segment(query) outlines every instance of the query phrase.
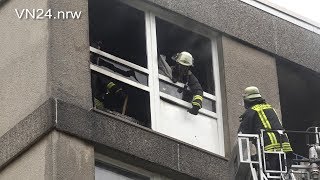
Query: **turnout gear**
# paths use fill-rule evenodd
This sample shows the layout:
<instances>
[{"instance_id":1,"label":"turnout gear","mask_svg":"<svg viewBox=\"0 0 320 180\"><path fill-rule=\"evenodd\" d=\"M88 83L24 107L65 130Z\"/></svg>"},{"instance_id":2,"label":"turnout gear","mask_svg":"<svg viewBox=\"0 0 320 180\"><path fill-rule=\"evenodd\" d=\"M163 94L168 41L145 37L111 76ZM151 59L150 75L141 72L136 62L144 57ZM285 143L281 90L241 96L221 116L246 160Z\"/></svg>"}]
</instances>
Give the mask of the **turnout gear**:
<instances>
[{"instance_id":1,"label":"turnout gear","mask_svg":"<svg viewBox=\"0 0 320 180\"><path fill-rule=\"evenodd\" d=\"M200 108L199 106L192 105L194 106L190 109L188 109L188 112L194 115L197 115Z\"/></svg>"},{"instance_id":2,"label":"turnout gear","mask_svg":"<svg viewBox=\"0 0 320 180\"><path fill-rule=\"evenodd\" d=\"M127 96L127 93L118 85L110 78L106 76L95 71L92 71L91 75L91 79L93 90L93 94L95 106L100 109L106 108L113 111L121 112L123 108L124 107L122 107ZM126 71L122 70L116 67L111 63L105 61L96 54L95 53L91 53L91 62L97 65L106 67L113 71L123 75L124 76L128 77L132 76L136 78L133 70Z\"/></svg>"},{"instance_id":3,"label":"turnout gear","mask_svg":"<svg viewBox=\"0 0 320 180\"><path fill-rule=\"evenodd\" d=\"M159 73L168 77L175 83L179 81L185 84L184 88L179 88L178 91L179 93L183 93L183 97L182 99L188 102L191 102L192 106L193 107L187 111L192 114L197 115L200 108L201 109L202 108L203 94L203 90L198 80L193 74L190 70L190 68L193 64L193 58L191 54L187 52L180 52L182 53L178 53L174 56L171 58L176 62L175 66L171 67L170 67L166 61L166 57L164 55L160 54L158 58L159 72Z\"/></svg>"},{"instance_id":4,"label":"turnout gear","mask_svg":"<svg viewBox=\"0 0 320 180\"><path fill-rule=\"evenodd\" d=\"M288 137L285 133L277 133L269 131L271 130L284 130L280 121L275 111L270 104L266 103L266 101L262 98L260 93L257 87L252 86L245 89L244 99L246 111L240 116L241 122L238 132L246 134L260 134L261 129L267 130L262 133L264 144L264 150L267 151L281 151L281 150L287 154L287 162L289 168L292 163L292 149ZM280 169L277 157L275 154L266 154L266 162L267 168L273 170Z\"/></svg>"},{"instance_id":5,"label":"turnout gear","mask_svg":"<svg viewBox=\"0 0 320 180\"><path fill-rule=\"evenodd\" d=\"M124 100L126 96L126 94L123 89L116 85L114 82L110 81L107 85L108 92L106 93L108 94L110 93L115 95L115 96L121 100Z\"/></svg>"},{"instance_id":6,"label":"turnout gear","mask_svg":"<svg viewBox=\"0 0 320 180\"><path fill-rule=\"evenodd\" d=\"M176 62L175 66L173 67L172 68L172 81L175 83L179 81L185 84L184 88L179 88L178 91L179 93L183 92L183 97L182 99L186 101L191 102L192 106L193 107L187 111L192 114L197 115L200 108L201 109L202 108L203 94L203 90L198 80L193 74L190 70L190 68L193 64L193 58L191 54L187 52L183 52L179 53L175 56L173 58ZM162 59L161 63L163 63L163 57L160 56ZM158 72L162 72L164 71L160 71ZM165 67L167 66L162 66Z\"/></svg>"},{"instance_id":7,"label":"turnout gear","mask_svg":"<svg viewBox=\"0 0 320 180\"><path fill-rule=\"evenodd\" d=\"M96 108L101 109L106 108L113 111L121 112L122 107L125 99L127 95L127 93L114 82L109 78L105 76L104 75L94 71L92 71L92 82L93 90L94 101Z\"/></svg>"},{"instance_id":8,"label":"turnout gear","mask_svg":"<svg viewBox=\"0 0 320 180\"><path fill-rule=\"evenodd\" d=\"M250 105L243 115L239 116L242 118L240 126L239 131L246 134L260 134L260 129L265 129L266 131L263 137L264 141L265 151L279 151L282 146L284 152L292 152L292 149L286 134L281 134L272 132L268 132L268 130L284 130L277 115L274 109L261 98L258 98L252 101Z\"/></svg>"}]
</instances>

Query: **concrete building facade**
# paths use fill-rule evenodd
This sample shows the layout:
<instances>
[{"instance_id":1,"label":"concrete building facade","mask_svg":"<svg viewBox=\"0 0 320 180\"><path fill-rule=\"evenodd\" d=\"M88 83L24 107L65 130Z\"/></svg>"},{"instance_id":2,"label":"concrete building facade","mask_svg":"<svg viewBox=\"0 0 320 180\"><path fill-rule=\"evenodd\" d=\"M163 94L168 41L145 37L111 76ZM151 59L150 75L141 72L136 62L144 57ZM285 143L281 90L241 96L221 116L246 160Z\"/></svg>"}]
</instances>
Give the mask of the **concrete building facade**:
<instances>
[{"instance_id":1,"label":"concrete building facade","mask_svg":"<svg viewBox=\"0 0 320 180\"><path fill-rule=\"evenodd\" d=\"M0 179L81 179L85 180L121 176L133 179L208 179L213 180L234 179L234 167L231 161L233 147L236 142L239 119L245 108L241 107L243 88L253 85L258 86L264 98L281 114L284 125L287 129L302 130L308 126L319 126L318 111L320 95L320 35L241 1L233 0L114 0L113 1L151 14L151 23L158 16L169 22L196 33L205 34L208 39L213 39L215 48L212 52L212 67L213 93L208 95L216 104L212 116L205 116L204 123L215 118L216 124L209 124L217 131L210 137L199 137L199 143L179 136L179 123L173 133L156 129L162 125L167 130L171 124L161 124L162 120L155 109L163 98L150 88L159 86L159 82L151 81L151 76L158 80L158 69L148 69L149 95L151 123L150 127L140 125L130 121L124 116L119 116L96 109L92 101L91 72L96 70L104 73L90 64L90 52L94 48L91 39L90 8L93 0L86 1L82 0L69 1L35 0L24 2L13 0L7 0L0 3L0 48L1 52L0 65ZM17 9L20 13L24 9L51 9L54 15L58 11L81 11L81 19L47 19L17 18ZM201 125L192 124L195 132L188 129L186 136L201 131ZM301 142L297 136L292 142L300 154L305 150L297 148ZM147 50L147 59L155 59L156 49ZM154 47L155 42L147 37L145 48ZM206 148L206 140L216 142ZM144 23L148 25L147 19ZM157 122L159 126L154 127Z\"/></svg>"}]
</instances>

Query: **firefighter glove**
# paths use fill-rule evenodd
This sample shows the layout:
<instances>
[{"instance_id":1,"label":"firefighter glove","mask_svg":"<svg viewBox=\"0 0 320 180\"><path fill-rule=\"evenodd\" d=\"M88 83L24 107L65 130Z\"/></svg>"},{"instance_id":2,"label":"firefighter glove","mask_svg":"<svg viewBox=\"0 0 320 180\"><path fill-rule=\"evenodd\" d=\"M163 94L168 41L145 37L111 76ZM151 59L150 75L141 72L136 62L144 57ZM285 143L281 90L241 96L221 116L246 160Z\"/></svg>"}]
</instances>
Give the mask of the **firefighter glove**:
<instances>
[{"instance_id":1,"label":"firefighter glove","mask_svg":"<svg viewBox=\"0 0 320 180\"><path fill-rule=\"evenodd\" d=\"M193 107L192 108L188 110L188 112L194 115L197 115L199 111L200 107L199 106L193 105Z\"/></svg>"}]
</instances>

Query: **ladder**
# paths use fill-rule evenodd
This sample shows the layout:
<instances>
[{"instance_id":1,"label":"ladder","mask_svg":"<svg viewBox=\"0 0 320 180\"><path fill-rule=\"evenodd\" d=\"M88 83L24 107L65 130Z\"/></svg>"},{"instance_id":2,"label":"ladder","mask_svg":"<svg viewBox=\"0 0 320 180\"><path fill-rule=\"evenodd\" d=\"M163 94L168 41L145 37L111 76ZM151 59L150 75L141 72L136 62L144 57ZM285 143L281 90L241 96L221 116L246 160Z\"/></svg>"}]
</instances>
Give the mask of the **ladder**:
<instances>
[{"instance_id":1,"label":"ladder","mask_svg":"<svg viewBox=\"0 0 320 180\"><path fill-rule=\"evenodd\" d=\"M307 180L320 180L320 172L318 164L320 164L320 127L312 127L307 129L307 131L285 131L287 133L300 133L312 135L314 136L315 141L311 143L307 143L309 150L309 158L300 157L300 159L296 158L294 162L304 162L304 164L296 165L292 165L291 169L288 169L286 163L286 153L283 152L281 147L280 151L265 151L264 148L263 134L265 133L265 130L261 130L261 134L238 134L238 154L234 161L236 166L238 166L238 170L237 174L242 171L247 172L242 175L238 175L237 180L267 180L271 179L288 180L304 179ZM277 156L280 169L268 169L266 159L267 156ZM283 134L285 130L273 130L272 132L276 133ZM245 168L248 171L244 171ZM250 142L252 142L252 146Z\"/></svg>"},{"instance_id":2,"label":"ladder","mask_svg":"<svg viewBox=\"0 0 320 180\"><path fill-rule=\"evenodd\" d=\"M296 180L295 176L292 172L287 169L286 163L282 163L286 160L286 154L282 151L274 151L270 152L264 151L263 140L260 135L250 134L238 134L239 158L239 162L243 164L247 164L250 168L249 173L252 176L250 177L247 176L247 180L267 180L271 179L288 180ZM278 156L280 168L279 170L272 169L268 169L266 165L266 156L271 155ZM249 142L253 142L255 146L251 146Z\"/></svg>"}]
</instances>

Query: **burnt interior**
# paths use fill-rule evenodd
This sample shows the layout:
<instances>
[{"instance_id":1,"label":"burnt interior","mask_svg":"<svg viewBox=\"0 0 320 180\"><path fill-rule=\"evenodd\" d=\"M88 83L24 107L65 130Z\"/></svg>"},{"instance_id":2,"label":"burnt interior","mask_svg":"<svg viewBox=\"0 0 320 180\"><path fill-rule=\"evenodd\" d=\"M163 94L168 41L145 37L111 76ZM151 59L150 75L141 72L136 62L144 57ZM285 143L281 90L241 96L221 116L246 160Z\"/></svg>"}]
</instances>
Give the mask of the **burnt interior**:
<instances>
[{"instance_id":1,"label":"burnt interior","mask_svg":"<svg viewBox=\"0 0 320 180\"><path fill-rule=\"evenodd\" d=\"M283 125L286 130L291 130L304 131L308 128L314 126L320 126L320 74L311 70L282 58L277 58L277 67L280 97L281 108ZM308 148L306 145L306 138L304 135L300 134L289 133L289 137L295 153L308 157Z\"/></svg>"}]
</instances>

